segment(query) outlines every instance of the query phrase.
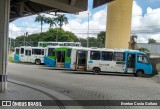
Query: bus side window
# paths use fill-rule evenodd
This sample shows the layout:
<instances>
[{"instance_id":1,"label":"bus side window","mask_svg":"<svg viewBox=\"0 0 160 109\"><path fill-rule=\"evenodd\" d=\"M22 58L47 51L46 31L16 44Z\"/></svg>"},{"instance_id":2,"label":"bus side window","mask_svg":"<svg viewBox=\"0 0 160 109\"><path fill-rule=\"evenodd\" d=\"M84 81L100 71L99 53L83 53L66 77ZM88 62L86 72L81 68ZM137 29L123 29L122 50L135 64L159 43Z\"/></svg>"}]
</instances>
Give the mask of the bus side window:
<instances>
[{"instance_id":1,"label":"bus side window","mask_svg":"<svg viewBox=\"0 0 160 109\"><path fill-rule=\"evenodd\" d=\"M100 60L100 51L91 51L90 58L92 60Z\"/></svg>"},{"instance_id":2,"label":"bus side window","mask_svg":"<svg viewBox=\"0 0 160 109\"><path fill-rule=\"evenodd\" d=\"M21 48L21 54L24 54L24 48Z\"/></svg>"},{"instance_id":3,"label":"bus side window","mask_svg":"<svg viewBox=\"0 0 160 109\"><path fill-rule=\"evenodd\" d=\"M114 52L114 61L125 61L125 54L122 52Z\"/></svg>"},{"instance_id":4,"label":"bus side window","mask_svg":"<svg viewBox=\"0 0 160 109\"><path fill-rule=\"evenodd\" d=\"M139 54L138 57L138 62L148 64L149 62L147 56L143 54Z\"/></svg>"},{"instance_id":5,"label":"bus side window","mask_svg":"<svg viewBox=\"0 0 160 109\"><path fill-rule=\"evenodd\" d=\"M27 56L31 56L31 50L25 50L25 55Z\"/></svg>"},{"instance_id":6,"label":"bus side window","mask_svg":"<svg viewBox=\"0 0 160 109\"><path fill-rule=\"evenodd\" d=\"M19 54L19 49L16 49L16 54Z\"/></svg>"},{"instance_id":7,"label":"bus side window","mask_svg":"<svg viewBox=\"0 0 160 109\"><path fill-rule=\"evenodd\" d=\"M42 50L40 49L34 49L34 55L41 55L42 54Z\"/></svg>"},{"instance_id":8,"label":"bus side window","mask_svg":"<svg viewBox=\"0 0 160 109\"><path fill-rule=\"evenodd\" d=\"M102 51L101 54L101 60L106 61L112 61L113 56L113 52L108 52Z\"/></svg>"},{"instance_id":9,"label":"bus side window","mask_svg":"<svg viewBox=\"0 0 160 109\"><path fill-rule=\"evenodd\" d=\"M48 51L48 56L55 56L55 52L54 48L49 48Z\"/></svg>"},{"instance_id":10,"label":"bus side window","mask_svg":"<svg viewBox=\"0 0 160 109\"><path fill-rule=\"evenodd\" d=\"M67 57L70 57L71 53L71 49L68 49L67 52Z\"/></svg>"}]
</instances>

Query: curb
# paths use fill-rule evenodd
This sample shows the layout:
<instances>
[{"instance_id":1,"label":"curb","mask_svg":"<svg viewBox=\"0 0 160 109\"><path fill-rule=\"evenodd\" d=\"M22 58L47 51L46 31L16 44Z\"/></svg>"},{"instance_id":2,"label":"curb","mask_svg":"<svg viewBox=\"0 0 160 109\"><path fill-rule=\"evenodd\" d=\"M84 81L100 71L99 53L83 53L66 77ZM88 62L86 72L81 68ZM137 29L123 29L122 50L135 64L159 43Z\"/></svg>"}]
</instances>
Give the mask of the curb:
<instances>
[{"instance_id":1,"label":"curb","mask_svg":"<svg viewBox=\"0 0 160 109\"><path fill-rule=\"evenodd\" d=\"M53 98L59 100L59 101L64 100L73 100L73 99L63 94L50 89L45 88L43 87L30 84L23 82L17 81L12 79L8 79L8 82L19 85L25 87L30 88L34 90L38 91L46 95L46 96L50 96L48 97ZM75 109L75 106L65 106L64 105L65 109ZM81 106L76 106L76 109L83 109L83 107ZM78 104L75 100L74 103L74 104ZM62 104L63 107L63 102L61 102Z\"/></svg>"}]
</instances>

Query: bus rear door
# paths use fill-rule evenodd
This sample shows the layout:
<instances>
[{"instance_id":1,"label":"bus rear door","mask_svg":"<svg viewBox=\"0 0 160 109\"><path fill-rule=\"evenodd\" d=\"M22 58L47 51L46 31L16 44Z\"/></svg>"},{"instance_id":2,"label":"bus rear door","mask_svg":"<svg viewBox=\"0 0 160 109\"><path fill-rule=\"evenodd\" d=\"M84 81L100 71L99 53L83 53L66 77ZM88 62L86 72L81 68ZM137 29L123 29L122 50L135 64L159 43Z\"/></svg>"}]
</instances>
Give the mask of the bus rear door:
<instances>
[{"instance_id":1,"label":"bus rear door","mask_svg":"<svg viewBox=\"0 0 160 109\"><path fill-rule=\"evenodd\" d=\"M136 64L136 54L135 53L131 53L127 52L126 55L126 72L129 73L135 73L135 72L136 68L135 70Z\"/></svg>"},{"instance_id":2,"label":"bus rear door","mask_svg":"<svg viewBox=\"0 0 160 109\"><path fill-rule=\"evenodd\" d=\"M74 69L79 70L86 70L87 66L87 51L82 50L78 50L76 53L76 67L75 65L76 68Z\"/></svg>"},{"instance_id":3,"label":"bus rear door","mask_svg":"<svg viewBox=\"0 0 160 109\"><path fill-rule=\"evenodd\" d=\"M57 62L57 67L59 67L64 68L65 58L65 51L61 50L57 50L56 52Z\"/></svg>"},{"instance_id":4,"label":"bus rear door","mask_svg":"<svg viewBox=\"0 0 160 109\"><path fill-rule=\"evenodd\" d=\"M31 62L31 49L25 49L24 62Z\"/></svg>"}]
</instances>

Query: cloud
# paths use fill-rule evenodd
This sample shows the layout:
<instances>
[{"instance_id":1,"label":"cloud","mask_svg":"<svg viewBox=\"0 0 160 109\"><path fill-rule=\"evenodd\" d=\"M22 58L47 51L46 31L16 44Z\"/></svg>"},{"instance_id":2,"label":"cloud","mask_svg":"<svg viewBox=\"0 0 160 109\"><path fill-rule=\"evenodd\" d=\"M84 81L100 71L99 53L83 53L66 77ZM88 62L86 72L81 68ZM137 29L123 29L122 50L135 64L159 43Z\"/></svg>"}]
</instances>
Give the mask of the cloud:
<instances>
[{"instance_id":1,"label":"cloud","mask_svg":"<svg viewBox=\"0 0 160 109\"><path fill-rule=\"evenodd\" d=\"M62 27L66 30L71 31L77 35L79 37L86 38L88 37L87 32L88 34L88 28L89 28L89 37L96 37L99 32L101 31L105 31L106 29L106 20L107 10L106 8L104 9L99 11L93 14L89 11L89 12L88 11L79 13L79 15L75 15L77 16L73 19L70 19L69 22L70 23ZM88 17L88 13L89 13L89 19L88 20ZM89 23L88 24L88 21L89 20L89 22ZM88 25L89 24L89 27L88 26Z\"/></svg>"},{"instance_id":2,"label":"cloud","mask_svg":"<svg viewBox=\"0 0 160 109\"><path fill-rule=\"evenodd\" d=\"M9 37L14 38L15 38L20 35L21 35L20 32L22 31L21 28L17 27L15 24L11 23L9 26Z\"/></svg>"},{"instance_id":3,"label":"cloud","mask_svg":"<svg viewBox=\"0 0 160 109\"><path fill-rule=\"evenodd\" d=\"M134 0L133 7L132 24L132 32L133 34L137 34L138 36L138 40L136 40L140 43L147 43L149 38L153 38L157 40L158 41L160 41L160 18L159 20L160 16L160 8L154 9L153 9L150 7L147 8L147 14L146 12L143 16L142 11L142 9Z\"/></svg>"}]
</instances>

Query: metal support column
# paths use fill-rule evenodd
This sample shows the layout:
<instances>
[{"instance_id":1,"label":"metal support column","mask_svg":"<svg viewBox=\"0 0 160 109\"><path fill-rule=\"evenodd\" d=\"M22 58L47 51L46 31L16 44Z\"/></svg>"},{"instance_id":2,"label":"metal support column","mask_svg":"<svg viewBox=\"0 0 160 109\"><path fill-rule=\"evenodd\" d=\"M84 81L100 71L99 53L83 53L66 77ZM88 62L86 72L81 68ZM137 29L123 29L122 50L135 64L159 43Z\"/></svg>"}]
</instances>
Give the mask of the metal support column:
<instances>
[{"instance_id":1,"label":"metal support column","mask_svg":"<svg viewBox=\"0 0 160 109\"><path fill-rule=\"evenodd\" d=\"M0 92L5 92L7 88L7 73L6 69L7 65L7 61L8 47L8 38L9 18L10 4L10 0L0 0Z\"/></svg>"}]
</instances>

